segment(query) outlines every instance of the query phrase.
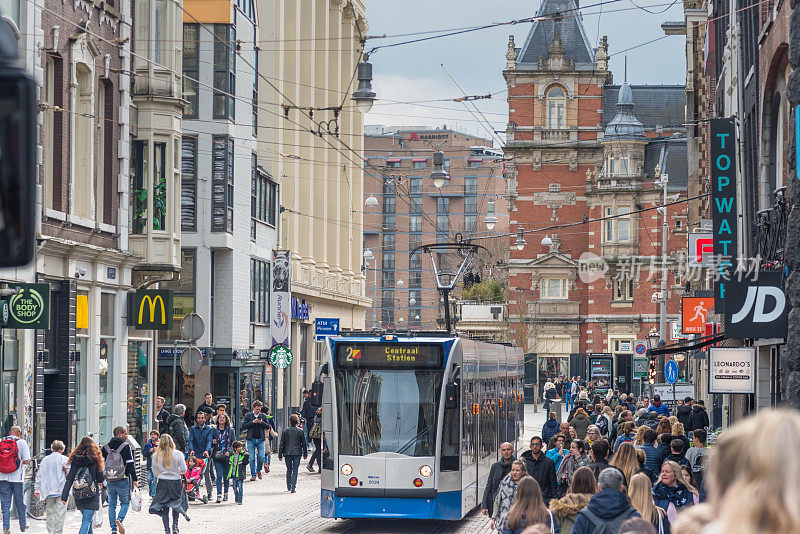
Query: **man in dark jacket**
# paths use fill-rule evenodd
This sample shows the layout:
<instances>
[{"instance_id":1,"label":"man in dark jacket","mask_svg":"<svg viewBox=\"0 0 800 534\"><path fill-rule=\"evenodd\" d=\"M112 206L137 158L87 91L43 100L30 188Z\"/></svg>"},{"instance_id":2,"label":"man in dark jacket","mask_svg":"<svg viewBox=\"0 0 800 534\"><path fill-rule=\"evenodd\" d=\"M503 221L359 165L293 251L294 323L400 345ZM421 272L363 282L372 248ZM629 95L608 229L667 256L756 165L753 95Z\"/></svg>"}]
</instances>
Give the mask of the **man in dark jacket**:
<instances>
[{"instance_id":1,"label":"man in dark jacket","mask_svg":"<svg viewBox=\"0 0 800 534\"><path fill-rule=\"evenodd\" d=\"M606 525L610 527L609 532L617 532L623 521L632 517L640 517L640 515L631 505L626 494L625 480L622 471L616 468L610 468L604 470L599 476L597 486L599 492L592 496L587 507L580 511L577 516L572 530L572 534L592 534L599 526Z\"/></svg>"},{"instance_id":2,"label":"man in dark jacket","mask_svg":"<svg viewBox=\"0 0 800 534\"><path fill-rule=\"evenodd\" d=\"M211 462L213 434L211 427L205 424L206 420L206 412L198 410L196 417L196 424L190 429L189 442L190 455L199 458L203 458L206 463ZM211 466L203 470L208 499L210 502L212 494Z\"/></svg>"},{"instance_id":3,"label":"man in dark jacket","mask_svg":"<svg viewBox=\"0 0 800 534\"><path fill-rule=\"evenodd\" d=\"M670 446L671 450L671 454L666 457L665 461L672 461L677 463L681 466L685 466L691 468L690 462L686 459L684 451L684 444L682 440L678 438L676 438L671 441Z\"/></svg>"},{"instance_id":4,"label":"man in dark jacket","mask_svg":"<svg viewBox=\"0 0 800 534\"><path fill-rule=\"evenodd\" d=\"M188 451L189 431L184 420L185 411L186 411L185 405L181 404L177 404L174 409L174 413L170 415L167 421L166 429L163 433L170 435L174 441L176 449L188 456Z\"/></svg>"},{"instance_id":5,"label":"man in dark jacket","mask_svg":"<svg viewBox=\"0 0 800 534\"><path fill-rule=\"evenodd\" d=\"M124 427L119 426L113 429L113 438L101 450L104 460L108 460L109 455L118 453L122 463L124 467L124 474L120 479L118 474L107 473L107 487L109 520L112 533L125 532L122 524L127 514L130 502L131 492L137 481L137 475L131 446L127 442L127 432ZM118 501L120 505L119 515L116 514ZM113 462L106 466L112 467Z\"/></svg>"},{"instance_id":6,"label":"man in dark jacket","mask_svg":"<svg viewBox=\"0 0 800 534\"><path fill-rule=\"evenodd\" d=\"M542 439L538 436L534 436L530 442L530 450L525 452L521 455L521 459L526 462L527 474L533 477L539 484L545 504L548 505L550 500L557 497L557 491L555 467L553 460L547 457L544 452Z\"/></svg>"},{"instance_id":7,"label":"man in dark jacket","mask_svg":"<svg viewBox=\"0 0 800 534\"><path fill-rule=\"evenodd\" d=\"M279 461L285 458L287 469L286 475L287 489L290 493L295 493L298 470L300 462L300 457L302 454L303 459L307 459L307 443L303 431L298 428L299 418L296 414L292 414L289 419L290 426L282 431L280 438L278 453Z\"/></svg>"},{"instance_id":8,"label":"man in dark jacket","mask_svg":"<svg viewBox=\"0 0 800 534\"><path fill-rule=\"evenodd\" d=\"M261 411L263 403L257 399L253 404L253 411L247 413L244 417L242 425L242 430L246 431L246 435L247 447L250 461L251 481L255 480L257 476L260 480L262 477L261 471L265 460L264 449L265 438L269 435L269 430L270 424L266 414Z\"/></svg>"},{"instance_id":9,"label":"man in dark jacket","mask_svg":"<svg viewBox=\"0 0 800 534\"><path fill-rule=\"evenodd\" d=\"M481 505L481 513L490 517L493 515L493 502L499 488L500 483L509 472L512 464L515 459L513 452L513 447L511 443L505 442L500 445L501 460L496 462L491 466L486 488L485 489Z\"/></svg>"},{"instance_id":10,"label":"man in dark jacket","mask_svg":"<svg viewBox=\"0 0 800 534\"><path fill-rule=\"evenodd\" d=\"M301 415L305 421L305 424L303 429L305 434L307 443L312 442L309 434L315 415L315 408L311 404L310 392L307 390L303 390L303 396L304 400L301 409Z\"/></svg>"},{"instance_id":11,"label":"man in dark jacket","mask_svg":"<svg viewBox=\"0 0 800 534\"><path fill-rule=\"evenodd\" d=\"M593 442L590 449L590 456L594 462L590 466L596 479L605 468L609 467L608 458L611 448L609 442L604 439L600 439Z\"/></svg>"},{"instance_id":12,"label":"man in dark jacket","mask_svg":"<svg viewBox=\"0 0 800 534\"><path fill-rule=\"evenodd\" d=\"M648 409L649 412L654 412L659 415L670 417L669 409L666 405L662 404L661 400L659 395L654 395L652 403Z\"/></svg>"},{"instance_id":13,"label":"man in dark jacket","mask_svg":"<svg viewBox=\"0 0 800 534\"><path fill-rule=\"evenodd\" d=\"M702 429L707 430L710 425L708 414L702 401L698 400L692 407L692 430Z\"/></svg>"},{"instance_id":14,"label":"man in dark jacket","mask_svg":"<svg viewBox=\"0 0 800 534\"><path fill-rule=\"evenodd\" d=\"M199 406L196 413L204 412L206 415L206 422L210 425L211 418L215 416L217 409L217 405L213 401L213 396L211 392L206 393L204 403Z\"/></svg>"},{"instance_id":15,"label":"man in dark jacket","mask_svg":"<svg viewBox=\"0 0 800 534\"><path fill-rule=\"evenodd\" d=\"M541 436L544 443L549 443L552 437L558 433L559 429L559 424L556 418L556 413L550 411L548 419L543 426Z\"/></svg>"},{"instance_id":16,"label":"man in dark jacket","mask_svg":"<svg viewBox=\"0 0 800 534\"><path fill-rule=\"evenodd\" d=\"M156 420L158 424L158 428L159 434L163 434L167 427L167 421L170 416L169 412L164 408L165 401L164 397L158 396L156 399Z\"/></svg>"},{"instance_id":17,"label":"man in dark jacket","mask_svg":"<svg viewBox=\"0 0 800 534\"><path fill-rule=\"evenodd\" d=\"M687 434L693 430L692 421L692 408L691 404L692 400L689 396L684 401L684 403L677 407L677 415L678 421L684 426L684 430Z\"/></svg>"},{"instance_id":18,"label":"man in dark jacket","mask_svg":"<svg viewBox=\"0 0 800 534\"><path fill-rule=\"evenodd\" d=\"M644 444L640 447L646 453L646 459L643 467L645 472L650 478L652 482L656 481L660 473L660 469L664 459L664 456L662 451L655 447L654 442L656 441L657 435L656 431L652 429L649 429L644 432L643 437Z\"/></svg>"}]
</instances>

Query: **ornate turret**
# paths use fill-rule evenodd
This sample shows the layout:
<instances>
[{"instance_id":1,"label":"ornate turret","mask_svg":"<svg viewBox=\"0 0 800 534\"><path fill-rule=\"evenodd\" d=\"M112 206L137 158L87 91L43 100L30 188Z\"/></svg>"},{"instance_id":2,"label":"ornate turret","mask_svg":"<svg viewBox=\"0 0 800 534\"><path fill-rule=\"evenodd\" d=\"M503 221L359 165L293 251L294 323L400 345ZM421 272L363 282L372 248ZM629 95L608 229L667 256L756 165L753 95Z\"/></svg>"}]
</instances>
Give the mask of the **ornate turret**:
<instances>
[{"instance_id":1,"label":"ornate turret","mask_svg":"<svg viewBox=\"0 0 800 534\"><path fill-rule=\"evenodd\" d=\"M645 140L646 138L642 123L638 120L634 114L635 102L634 104L632 90L626 80L619 90L618 98L616 106L617 110L617 114L607 126L604 135L604 140Z\"/></svg>"},{"instance_id":2,"label":"ornate turret","mask_svg":"<svg viewBox=\"0 0 800 534\"><path fill-rule=\"evenodd\" d=\"M517 52L515 47L515 43L514 36L510 34L508 44L507 51L505 55L507 62L506 69L511 70L515 69L516 67Z\"/></svg>"},{"instance_id":3,"label":"ornate turret","mask_svg":"<svg viewBox=\"0 0 800 534\"><path fill-rule=\"evenodd\" d=\"M607 70L610 57L608 53L608 41L607 36L603 36L598 47L595 55L595 59L597 67L597 70Z\"/></svg>"}]
</instances>

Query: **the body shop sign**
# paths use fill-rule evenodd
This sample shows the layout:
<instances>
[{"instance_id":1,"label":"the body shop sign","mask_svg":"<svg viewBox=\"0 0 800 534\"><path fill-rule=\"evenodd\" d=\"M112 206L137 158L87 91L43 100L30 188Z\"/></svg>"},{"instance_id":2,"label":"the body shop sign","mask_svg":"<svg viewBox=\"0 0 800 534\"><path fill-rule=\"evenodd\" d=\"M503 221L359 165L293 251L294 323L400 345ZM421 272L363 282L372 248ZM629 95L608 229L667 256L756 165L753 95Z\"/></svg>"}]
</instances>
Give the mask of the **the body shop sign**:
<instances>
[{"instance_id":1,"label":"the body shop sign","mask_svg":"<svg viewBox=\"0 0 800 534\"><path fill-rule=\"evenodd\" d=\"M19 292L8 299L8 316L7 327L17 329L49 329L50 307L50 284L9 284L13 288L20 288Z\"/></svg>"},{"instance_id":2,"label":"the body shop sign","mask_svg":"<svg viewBox=\"0 0 800 534\"><path fill-rule=\"evenodd\" d=\"M736 155L736 141L734 119L714 119L710 121L712 206L714 265L718 271L715 275L714 291L716 312L721 313L724 309L724 300L726 296L726 287L737 259L737 245L736 240L737 232Z\"/></svg>"},{"instance_id":3,"label":"the body shop sign","mask_svg":"<svg viewBox=\"0 0 800 534\"><path fill-rule=\"evenodd\" d=\"M736 348L714 347L710 349L709 366L709 393L716 394L729 394L733 393L750 394L755 393L755 348Z\"/></svg>"}]
</instances>

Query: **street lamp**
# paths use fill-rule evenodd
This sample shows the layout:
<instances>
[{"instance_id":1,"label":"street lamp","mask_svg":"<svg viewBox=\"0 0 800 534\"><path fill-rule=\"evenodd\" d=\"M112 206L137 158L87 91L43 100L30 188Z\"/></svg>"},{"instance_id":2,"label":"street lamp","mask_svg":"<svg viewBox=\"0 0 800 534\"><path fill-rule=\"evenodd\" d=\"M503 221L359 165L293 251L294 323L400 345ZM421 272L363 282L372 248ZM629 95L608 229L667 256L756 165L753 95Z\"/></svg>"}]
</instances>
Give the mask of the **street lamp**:
<instances>
[{"instance_id":1,"label":"street lamp","mask_svg":"<svg viewBox=\"0 0 800 534\"><path fill-rule=\"evenodd\" d=\"M357 90L353 93L352 98L361 112L365 114L369 112L373 105L376 95L372 88L372 65L368 60L368 55L364 54L363 61L359 62L357 68L357 76L359 84Z\"/></svg>"},{"instance_id":2,"label":"street lamp","mask_svg":"<svg viewBox=\"0 0 800 534\"><path fill-rule=\"evenodd\" d=\"M447 174L444 170L444 155L442 151L434 151L433 156L434 169L431 173L431 177L434 187L439 188L443 187L447 178Z\"/></svg>"},{"instance_id":3,"label":"street lamp","mask_svg":"<svg viewBox=\"0 0 800 534\"><path fill-rule=\"evenodd\" d=\"M365 201L365 206L369 208L377 207L378 206L378 202L377 198L373 195L371 194Z\"/></svg>"},{"instance_id":4,"label":"street lamp","mask_svg":"<svg viewBox=\"0 0 800 534\"><path fill-rule=\"evenodd\" d=\"M396 286L401 288L402 287L404 286L404 281L401 279L400 279L396 281Z\"/></svg>"},{"instance_id":5,"label":"street lamp","mask_svg":"<svg viewBox=\"0 0 800 534\"><path fill-rule=\"evenodd\" d=\"M416 299L412 297L409 301L409 305L411 306L415 306L417 302L416 303Z\"/></svg>"},{"instance_id":6,"label":"street lamp","mask_svg":"<svg viewBox=\"0 0 800 534\"><path fill-rule=\"evenodd\" d=\"M374 255L372 251L368 249L364 251L363 256L364 260L369 261L370 261L374 259Z\"/></svg>"},{"instance_id":7,"label":"street lamp","mask_svg":"<svg viewBox=\"0 0 800 534\"><path fill-rule=\"evenodd\" d=\"M375 328L377 324L376 308L377 294L377 268L376 264L373 268L374 273L373 282L373 300L372 304L373 314L373 320L372 327ZM366 270L366 263L375 260L375 256L371 250L368 249L363 252L363 257Z\"/></svg>"},{"instance_id":8,"label":"street lamp","mask_svg":"<svg viewBox=\"0 0 800 534\"><path fill-rule=\"evenodd\" d=\"M524 237L524 232L523 228L519 227L517 231L517 238L515 242L515 244L517 248L517 250L522 251L526 243L526 241Z\"/></svg>"},{"instance_id":9,"label":"street lamp","mask_svg":"<svg viewBox=\"0 0 800 534\"><path fill-rule=\"evenodd\" d=\"M495 226L498 221L495 211L495 202L490 200L487 204L487 213L484 219L484 222L488 230L494 230Z\"/></svg>"},{"instance_id":10,"label":"street lamp","mask_svg":"<svg viewBox=\"0 0 800 534\"><path fill-rule=\"evenodd\" d=\"M546 247L552 246L553 242L551 238L549 236L545 235L545 236L541 241L541 245L544 246L548 246Z\"/></svg>"}]
</instances>

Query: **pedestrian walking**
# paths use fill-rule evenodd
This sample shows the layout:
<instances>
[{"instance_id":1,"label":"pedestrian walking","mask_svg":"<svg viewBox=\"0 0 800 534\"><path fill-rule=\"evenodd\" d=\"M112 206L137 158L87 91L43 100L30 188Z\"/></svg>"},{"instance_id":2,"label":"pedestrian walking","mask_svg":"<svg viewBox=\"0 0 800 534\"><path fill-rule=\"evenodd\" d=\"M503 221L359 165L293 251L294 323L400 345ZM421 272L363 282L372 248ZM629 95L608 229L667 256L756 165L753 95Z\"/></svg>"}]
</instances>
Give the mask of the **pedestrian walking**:
<instances>
[{"instance_id":1,"label":"pedestrian walking","mask_svg":"<svg viewBox=\"0 0 800 534\"><path fill-rule=\"evenodd\" d=\"M637 510L643 519L650 522L655 528L658 534L670 534L670 523L665 510L655 505L652 489L652 484L648 476L642 473L634 474L630 481L628 491L628 495L632 506Z\"/></svg>"},{"instance_id":2,"label":"pedestrian walking","mask_svg":"<svg viewBox=\"0 0 800 534\"><path fill-rule=\"evenodd\" d=\"M543 444L542 439L538 436L533 436L530 441L530 450L523 453L520 457L526 464L526 470L529 476L535 478L538 482L546 503L549 504L550 500L557 497L556 469L553 460L547 457L543 449Z\"/></svg>"},{"instance_id":3,"label":"pedestrian walking","mask_svg":"<svg viewBox=\"0 0 800 534\"><path fill-rule=\"evenodd\" d=\"M692 415L693 412L692 407L693 402L691 397L687 397L684 399L684 403L678 406L676 411L678 420L683 426L687 432L691 432L693 430Z\"/></svg>"},{"instance_id":4,"label":"pedestrian walking","mask_svg":"<svg viewBox=\"0 0 800 534\"><path fill-rule=\"evenodd\" d=\"M556 418L556 412L550 412L547 420L544 424L542 428L541 436L544 443L548 444L554 436L558 433L560 425Z\"/></svg>"},{"instance_id":5,"label":"pedestrian walking","mask_svg":"<svg viewBox=\"0 0 800 534\"><path fill-rule=\"evenodd\" d=\"M244 450L244 444L239 440L232 442L232 453L229 460L229 469L227 475L227 480L230 480L233 487L235 500L238 505L242 505L243 501L243 482L246 476L246 471L249 460L249 455Z\"/></svg>"},{"instance_id":6,"label":"pedestrian walking","mask_svg":"<svg viewBox=\"0 0 800 534\"><path fill-rule=\"evenodd\" d=\"M544 412L549 414L550 408L550 404L557 396L554 384L548 381L544 386Z\"/></svg>"},{"instance_id":7,"label":"pedestrian walking","mask_svg":"<svg viewBox=\"0 0 800 534\"><path fill-rule=\"evenodd\" d=\"M296 414L292 414L289 419L290 426L281 432L278 453L279 461L285 458L287 469L286 475L287 489L290 493L295 493L298 470L301 454L304 460L307 458L307 444L302 430L298 428L299 418Z\"/></svg>"},{"instance_id":8,"label":"pedestrian walking","mask_svg":"<svg viewBox=\"0 0 800 534\"><path fill-rule=\"evenodd\" d=\"M492 531L497 526L502 525L513 503L518 484L522 478L528 476L525 461L517 459L513 461L508 475L503 478L498 488L493 505L493 512L491 524Z\"/></svg>"},{"instance_id":9,"label":"pedestrian walking","mask_svg":"<svg viewBox=\"0 0 800 534\"><path fill-rule=\"evenodd\" d=\"M566 437L562 434L558 433L554 438L554 446L546 451L546 456L552 460L553 460L556 472L557 472L563 459L570 452L565 447Z\"/></svg>"},{"instance_id":10,"label":"pedestrian walking","mask_svg":"<svg viewBox=\"0 0 800 534\"><path fill-rule=\"evenodd\" d=\"M113 429L113 438L101 449L104 461L104 478L106 483L108 498L108 508L109 522L112 534L125 534L125 529L123 525L130 503L131 492L137 481L137 475L134 462L132 448L127 441L127 432L124 427L120 426ZM118 501L121 506L117 516L117 505Z\"/></svg>"},{"instance_id":11,"label":"pedestrian walking","mask_svg":"<svg viewBox=\"0 0 800 534\"><path fill-rule=\"evenodd\" d=\"M692 407L692 431L700 429L707 430L710 424L709 417L702 400L697 400Z\"/></svg>"},{"instance_id":12,"label":"pedestrian walking","mask_svg":"<svg viewBox=\"0 0 800 534\"><path fill-rule=\"evenodd\" d=\"M494 500L502 480L508 474L515 459L512 443L505 442L500 445L501 459L493 464L490 469L489 474L481 503L481 514L492 517Z\"/></svg>"},{"instance_id":13,"label":"pedestrian walking","mask_svg":"<svg viewBox=\"0 0 800 534\"><path fill-rule=\"evenodd\" d=\"M318 469L317 472L321 474L321 455L322 449L321 440L322 436L321 421L322 413L320 407L316 411L313 424L309 433L310 436L314 445L314 451L307 465L308 472L314 472L313 466L316 459Z\"/></svg>"},{"instance_id":14,"label":"pedestrian walking","mask_svg":"<svg viewBox=\"0 0 800 534\"><path fill-rule=\"evenodd\" d=\"M680 466L685 466L690 468L690 463L686 458L684 452L683 446L683 441L677 438L675 438L670 442L671 454L666 457L666 460L675 462Z\"/></svg>"},{"instance_id":15,"label":"pedestrian walking","mask_svg":"<svg viewBox=\"0 0 800 534\"><path fill-rule=\"evenodd\" d=\"M636 435L636 429L634 421L625 421L620 428L619 434L614 444L613 452L616 452L619 448L622 443L627 442L634 442Z\"/></svg>"},{"instance_id":16,"label":"pedestrian walking","mask_svg":"<svg viewBox=\"0 0 800 534\"><path fill-rule=\"evenodd\" d=\"M230 420L227 414L223 412L217 416L216 428L213 431L212 445L213 457L213 463L216 474L216 502L228 501L228 494L230 479L228 474L230 470L230 457L233 452L233 444L236 438L234 430L230 424Z\"/></svg>"},{"instance_id":17,"label":"pedestrian walking","mask_svg":"<svg viewBox=\"0 0 800 534\"><path fill-rule=\"evenodd\" d=\"M663 463L660 476L658 481L653 487L653 495L655 504L666 511L670 522L674 521L680 511L685 508L699 503L699 493L692 485L685 481L680 467L677 463L668 460Z\"/></svg>"},{"instance_id":18,"label":"pedestrian walking","mask_svg":"<svg viewBox=\"0 0 800 534\"><path fill-rule=\"evenodd\" d=\"M625 492L624 474L618 469L612 467L601 471L597 484L598 492L592 496L587 507L578 514L571 534L592 534L597 530L616 533L623 521L632 517L639 517L640 515L631 505Z\"/></svg>"},{"instance_id":19,"label":"pedestrian walking","mask_svg":"<svg viewBox=\"0 0 800 534\"><path fill-rule=\"evenodd\" d=\"M518 484L516 495L505 521L501 528L502 534L521 534L529 526L543 524L550 528L551 533L560 534L560 529L552 513L545 505L539 484L531 477L524 477Z\"/></svg>"},{"instance_id":20,"label":"pedestrian walking","mask_svg":"<svg viewBox=\"0 0 800 534\"><path fill-rule=\"evenodd\" d=\"M61 495L61 502L65 507L71 490L75 501L76 509L81 513L82 521L78 534L93 534L93 515L101 509L100 500L101 486L104 480L104 465L102 453L91 437L85 436L69 456L69 468Z\"/></svg>"},{"instance_id":21,"label":"pedestrian walking","mask_svg":"<svg viewBox=\"0 0 800 534\"><path fill-rule=\"evenodd\" d=\"M157 481L152 472L152 456L157 449L160 435L159 430L151 430L148 441L144 445L142 449L142 454L146 461L146 465L148 488L148 492L151 498L155 495L156 483Z\"/></svg>"},{"instance_id":22,"label":"pedestrian walking","mask_svg":"<svg viewBox=\"0 0 800 534\"><path fill-rule=\"evenodd\" d=\"M665 457L662 451L654 445L657 438L657 433L647 426L643 436L644 442L640 449L646 453L646 459L643 467L645 472L653 483L656 481L660 472L661 465Z\"/></svg>"},{"instance_id":23,"label":"pedestrian walking","mask_svg":"<svg viewBox=\"0 0 800 534\"><path fill-rule=\"evenodd\" d=\"M179 534L178 521L181 514L188 520L188 499L183 487L182 478L187 469L184 453L176 448L171 435L162 435L159 441L158 448L153 458L152 466L153 472L157 478L156 494L151 503L149 513L160 516L163 523L165 534L170 534L170 524L169 519L171 509L172 512L172 534Z\"/></svg>"},{"instance_id":24,"label":"pedestrian walking","mask_svg":"<svg viewBox=\"0 0 800 534\"><path fill-rule=\"evenodd\" d=\"M580 440L575 439L571 441L569 454L563 459L556 474L556 478L558 487L558 496L562 496L566 494L572 482L575 472L581 467L588 466L591 462L586 452L584 443Z\"/></svg>"},{"instance_id":25,"label":"pedestrian walking","mask_svg":"<svg viewBox=\"0 0 800 534\"><path fill-rule=\"evenodd\" d=\"M599 475L601 471L608 467L609 467L608 458L610 451L609 441L602 439L592 444L589 450L589 454L592 459L592 462L590 466L596 478L599 480Z\"/></svg>"},{"instance_id":26,"label":"pedestrian walking","mask_svg":"<svg viewBox=\"0 0 800 534\"><path fill-rule=\"evenodd\" d=\"M622 471L625 477L626 488L634 475L640 472L640 466L636 450L632 442L623 442L610 462L611 466L616 467Z\"/></svg>"},{"instance_id":27,"label":"pedestrian walking","mask_svg":"<svg viewBox=\"0 0 800 534\"><path fill-rule=\"evenodd\" d=\"M161 431L161 435L169 435L172 439L173 444L176 450L184 453L184 460L188 457L189 447L189 430L185 421L186 407L182 404L177 404L174 408L173 413L169 416L165 430Z\"/></svg>"},{"instance_id":28,"label":"pedestrian walking","mask_svg":"<svg viewBox=\"0 0 800 534\"><path fill-rule=\"evenodd\" d=\"M256 400L252 406L252 411L247 413L244 417L242 425L242 430L246 432L247 449L250 460L250 467L251 481L262 478L261 471L264 463L265 453L264 451L265 439L269 434L269 430L270 424L266 415L262 410L263 402Z\"/></svg>"},{"instance_id":29,"label":"pedestrian walking","mask_svg":"<svg viewBox=\"0 0 800 534\"><path fill-rule=\"evenodd\" d=\"M588 432L588 428L591 423L588 415L583 408L580 407L576 409L574 416L570 422L570 423L575 429L578 439L585 440Z\"/></svg>"},{"instance_id":30,"label":"pedestrian walking","mask_svg":"<svg viewBox=\"0 0 800 534\"><path fill-rule=\"evenodd\" d=\"M653 395L653 401L648 408L648 411L657 413L659 415L665 416L669 417L669 409L666 405L662 404L661 400L660 395Z\"/></svg>"},{"instance_id":31,"label":"pedestrian walking","mask_svg":"<svg viewBox=\"0 0 800 534\"><path fill-rule=\"evenodd\" d=\"M686 451L686 457L691 467L695 482L701 497L701 502L705 500L705 486L704 482L706 466L706 462L709 450L706 445L707 435L705 429L698 429L693 431L693 446Z\"/></svg>"},{"instance_id":32,"label":"pedestrian walking","mask_svg":"<svg viewBox=\"0 0 800 534\"><path fill-rule=\"evenodd\" d=\"M190 429L189 440L189 455L198 458L202 458L207 464L211 460L213 449L213 430L206 423L206 411L198 410L196 417L196 424ZM207 495L206 502L211 500L212 496L212 491L211 470L209 465L203 471L203 478L205 483Z\"/></svg>"},{"instance_id":33,"label":"pedestrian walking","mask_svg":"<svg viewBox=\"0 0 800 534\"><path fill-rule=\"evenodd\" d=\"M45 501L46 526L48 534L62 534L66 511L66 507L61 500L61 496L66 480L66 470L69 460L63 453L66 447L62 441L55 440L50 447L51 452L39 464L35 480L34 494L37 499Z\"/></svg>"},{"instance_id":34,"label":"pedestrian walking","mask_svg":"<svg viewBox=\"0 0 800 534\"><path fill-rule=\"evenodd\" d=\"M209 425L213 417L217 416L217 405L213 401L213 396L210 392L205 394L204 401L197 410L197 413L204 413L206 417L206 421Z\"/></svg>"},{"instance_id":35,"label":"pedestrian walking","mask_svg":"<svg viewBox=\"0 0 800 534\"><path fill-rule=\"evenodd\" d=\"M549 509L553 514L559 527L561 534L571 534L573 526L579 512L587 506L592 496L596 491L596 480L589 467L581 467L576 470L574 475L568 492L560 499L551 501Z\"/></svg>"},{"instance_id":36,"label":"pedestrian walking","mask_svg":"<svg viewBox=\"0 0 800 534\"><path fill-rule=\"evenodd\" d=\"M167 422L170 416L169 412L164 408L165 403L165 399L161 396L156 396L156 410L155 408L156 417L155 418L158 425L159 435L164 433L168 425Z\"/></svg>"},{"instance_id":37,"label":"pedestrian walking","mask_svg":"<svg viewBox=\"0 0 800 534\"><path fill-rule=\"evenodd\" d=\"M23 488L23 474L24 466L30 462L31 458L29 446L25 440L21 439L21 428L17 426L12 426L7 437L0 440L0 503L2 510L4 534L8 534L10 530L11 509L12 499L17 513L21 531L24 532L27 528L27 508L24 501Z\"/></svg>"},{"instance_id":38,"label":"pedestrian walking","mask_svg":"<svg viewBox=\"0 0 800 534\"><path fill-rule=\"evenodd\" d=\"M302 394L304 400L302 405L300 414L305 421L304 428L307 444L311 443L312 439L310 436L310 428L314 419L316 410L312 407L310 393L307 389L304 389Z\"/></svg>"}]
</instances>

